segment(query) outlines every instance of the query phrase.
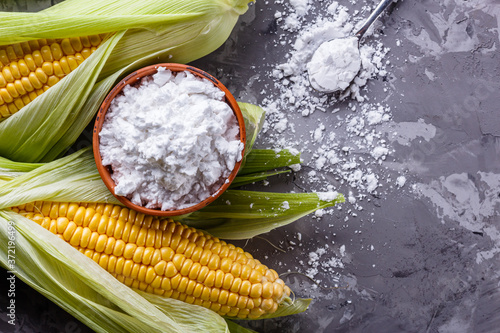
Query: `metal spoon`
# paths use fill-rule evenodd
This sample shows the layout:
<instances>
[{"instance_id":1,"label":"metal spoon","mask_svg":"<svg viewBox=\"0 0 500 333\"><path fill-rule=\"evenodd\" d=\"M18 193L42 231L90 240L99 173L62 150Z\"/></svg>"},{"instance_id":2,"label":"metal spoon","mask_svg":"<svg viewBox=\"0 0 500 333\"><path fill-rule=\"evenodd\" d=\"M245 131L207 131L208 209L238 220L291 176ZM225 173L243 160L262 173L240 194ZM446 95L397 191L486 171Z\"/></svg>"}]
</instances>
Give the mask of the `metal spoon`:
<instances>
[{"instance_id":1,"label":"metal spoon","mask_svg":"<svg viewBox=\"0 0 500 333\"><path fill-rule=\"evenodd\" d=\"M330 44L333 42L348 38L356 38L358 45L357 53L349 55L355 57L352 61L355 67L357 64L361 65L361 57L359 51L359 42L369 28L380 15L394 0L382 0L366 20L362 27L352 36L327 41L321 44L319 48L314 52L312 59L322 56L318 52L325 52L326 43ZM316 68L314 69L308 66L309 80L313 88L321 92L329 93L338 91L345 90L355 78L359 71L355 72L345 72L342 78L342 83L340 87L337 87L333 90L323 87L314 79L315 71L318 70L325 70L322 68Z\"/></svg>"}]
</instances>

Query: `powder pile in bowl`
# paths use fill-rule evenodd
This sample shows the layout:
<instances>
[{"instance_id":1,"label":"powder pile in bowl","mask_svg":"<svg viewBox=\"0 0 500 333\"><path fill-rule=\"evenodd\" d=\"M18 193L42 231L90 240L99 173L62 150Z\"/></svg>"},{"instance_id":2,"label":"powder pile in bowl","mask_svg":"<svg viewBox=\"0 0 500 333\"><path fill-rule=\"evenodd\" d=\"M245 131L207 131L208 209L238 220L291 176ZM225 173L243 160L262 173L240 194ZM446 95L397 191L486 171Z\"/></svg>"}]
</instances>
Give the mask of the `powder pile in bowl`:
<instances>
[{"instance_id":1,"label":"powder pile in bowl","mask_svg":"<svg viewBox=\"0 0 500 333\"><path fill-rule=\"evenodd\" d=\"M183 209L197 204L214 194L223 184L241 158L244 145L240 140L238 121L231 108L225 101L225 94L209 80L200 78L187 71L176 72L160 67L156 74L144 77L135 84L126 86L113 100L107 112L99 135L102 164L112 168L111 176L115 184L115 194L126 197L134 204L152 209L171 210Z\"/></svg>"}]
</instances>

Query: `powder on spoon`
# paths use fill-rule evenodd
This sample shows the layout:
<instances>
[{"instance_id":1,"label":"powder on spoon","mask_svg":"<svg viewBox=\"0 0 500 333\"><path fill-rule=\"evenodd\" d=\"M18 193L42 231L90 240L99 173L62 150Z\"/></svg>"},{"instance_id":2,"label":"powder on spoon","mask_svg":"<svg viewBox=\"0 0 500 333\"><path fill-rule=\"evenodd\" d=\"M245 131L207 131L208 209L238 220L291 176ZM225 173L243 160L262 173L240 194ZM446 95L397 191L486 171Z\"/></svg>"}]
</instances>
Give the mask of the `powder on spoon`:
<instances>
[{"instance_id":1,"label":"powder on spoon","mask_svg":"<svg viewBox=\"0 0 500 333\"><path fill-rule=\"evenodd\" d=\"M103 165L112 167L112 178L116 185L115 194L129 198L134 204L153 209L172 210L187 208L204 200L215 193L225 182L237 163L242 157L243 144L239 138L239 128L237 120L231 108L224 100L226 94L209 81L198 77L187 71L175 73L160 67L156 74L143 78L138 84L125 87L120 95L114 98L106 115L100 135L100 151Z\"/></svg>"},{"instance_id":2,"label":"powder on spoon","mask_svg":"<svg viewBox=\"0 0 500 333\"><path fill-rule=\"evenodd\" d=\"M358 46L358 39L355 37L349 37L347 38L333 39L320 45L313 55L307 66L310 81L313 88L322 92L328 92L343 91L348 87L359 71L361 67L361 58Z\"/></svg>"}]
</instances>

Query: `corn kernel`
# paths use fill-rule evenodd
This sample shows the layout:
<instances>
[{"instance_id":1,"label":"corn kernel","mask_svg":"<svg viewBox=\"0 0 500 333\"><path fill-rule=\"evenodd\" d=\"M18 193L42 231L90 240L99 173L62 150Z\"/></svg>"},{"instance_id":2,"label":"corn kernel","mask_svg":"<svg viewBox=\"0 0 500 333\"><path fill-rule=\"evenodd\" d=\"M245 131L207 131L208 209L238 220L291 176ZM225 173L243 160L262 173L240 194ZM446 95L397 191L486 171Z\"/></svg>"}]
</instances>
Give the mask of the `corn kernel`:
<instances>
[{"instance_id":1,"label":"corn kernel","mask_svg":"<svg viewBox=\"0 0 500 333\"><path fill-rule=\"evenodd\" d=\"M195 279L199 282L203 282L206 278L208 274L210 271L208 267L206 266L201 266L200 271L197 278Z\"/></svg>"},{"instance_id":2,"label":"corn kernel","mask_svg":"<svg viewBox=\"0 0 500 333\"><path fill-rule=\"evenodd\" d=\"M204 281L203 282L205 286L209 287L213 287L215 283L215 271L209 271Z\"/></svg>"},{"instance_id":3,"label":"corn kernel","mask_svg":"<svg viewBox=\"0 0 500 333\"><path fill-rule=\"evenodd\" d=\"M251 288L252 284L247 280L243 280L240 288L239 293L241 295L248 296L250 293Z\"/></svg>"},{"instance_id":4,"label":"corn kernel","mask_svg":"<svg viewBox=\"0 0 500 333\"><path fill-rule=\"evenodd\" d=\"M78 246L82 237L83 232L83 228L79 226L78 226L72 236L69 242L72 246Z\"/></svg>"},{"instance_id":5,"label":"corn kernel","mask_svg":"<svg viewBox=\"0 0 500 333\"><path fill-rule=\"evenodd\" d=\"M238 293L241 286L242 281L241 278L235 278L232 285L230 290L233 292Z\"/></svg>"},{"instance_id":6,"label":"corn kernel","mask_svg":"<svg viewBox=\"0 0 500 333\"><path fill-rule=\"evenodd\" d=\"M73 221L69 222L66 229L63 234L63 236L64 240L69 241L71 238L77 227L77 226ZM63 217L62 219L67 219Z\"/></svg>"},{"instance_id":7,"label":"corn kernel","mask_svg":"<svg viewBox=\"0 0 500 333\"><path fill-rule=\"evenodd\" d=\"M108 238L106 235L97 233L99 234L96 245L95 246L95 251L100 252L100 253L103 252L106 246Z\"/></svg>"},{"instance_id":8,"label":"corn kernel","mask_svg":"<svg viewBox=\"0 0 500 333\"><path fill-rule=\"evenodd\" d=\"M195 298L200 298L201 295L204 288L203 284L199 283L196 283L195 287L192 294Z\"/></svg>"},{"instance_id":9,"label":"corn kernel","mask_svg":"<svg viewBox=\"0 0 500 333\"><path fill-rule=\"evenodd\" d=\"M66 53L69 54L74 54L75 50L76 52L80 52L83 48L83 46L81 42L80 38L74 37L72 38L70 38L69 41L73 50L73 53ZM70 51L72 50L67 50Z\"/></svg>"},{"instance_id":10,"label":"corn kernel","mask_svg":"<svg viewBox=\"0 0 500 333\"><path fill-rule=\"evenodd\" d=\"M186 259L183 263L181 268L180 269L180 273L184 276L188 276L191 268L193 265L193 261L190 259Z\"/></svg>"},{"instance_id":11,"label":"corn kernel","mask_svg":"<svg viewBox=\"0 0 500 333\"><path fill-rule=\"evenodd\" d=\"M75 53L75 50L74 50L70 41L70 39L66 38L61 41L61 47L63 52L67 55L71 55Z\"/></svg>"},{"instance_id":12,"label":"corn kernel","mask_svg":"<svg viewBox=\"0 0 500 333\"><path fill-rule=\"evenodd\" d=\"M171 277L175 276L178 272L177 268L175 266L172 262L168 262L165 270L164 275L167 277Z\"/></svg>"},{"instance_id":13,"label":"corn kernel","mask_svg":"<svg viewBox=\"0 0 500 333\"><path fill-rule=\"evenodd\" d=\"M181 279L177 288L176 288L180 293L184 293L185 292L189 282L190 281L189 278L185 277L181 277Z\"/></svg>"},{"instance_id":14,"label":"corn kernel","mask_svg":"<svg viewBox=\"0 0 500 333\"><path fill-rule=\"evenodd\" d=\"M176 290L178 287L181 281L182 277L180 274L176 274L175 276L170 279L172 287L172 289Z\"/></svg>"}]
</instances>

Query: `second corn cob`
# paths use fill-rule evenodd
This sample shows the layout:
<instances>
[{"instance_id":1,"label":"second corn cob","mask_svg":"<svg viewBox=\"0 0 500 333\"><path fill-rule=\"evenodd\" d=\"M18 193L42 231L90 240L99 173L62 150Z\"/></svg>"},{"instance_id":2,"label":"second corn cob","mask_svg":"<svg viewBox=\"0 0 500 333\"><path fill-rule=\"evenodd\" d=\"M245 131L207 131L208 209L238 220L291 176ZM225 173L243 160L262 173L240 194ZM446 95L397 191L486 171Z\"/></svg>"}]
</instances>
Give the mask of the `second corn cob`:
<instances>
[{"instance_id":1,"label":"second corn cob","mask_svg":"<svg viewBox=\"0 0 500 333\"><path fill-rule=\"evenodd\" d=\"M134 288L206 307L224 316L255 319L267 314L275 312L282 301L290 295L290 290L278 276L274 270L268 268L243 250L200 231L170 220L160 220L117 205L44 202L34 203L12 208L14 211L34 221L66 241L96 262L123 283Z\"/></svg>"},{"instance_id":2,"label":"second corn cob","mask_svg":"<svg viewBox=\"0 0 500 333\"><path fill-rule=\"evenodd\" d=\"M10 45L0 46L0 121L15 113L58 82L64 77L74 70L101 45L107 35L94 35L90 36L60 39L42 39Z\"/></svg>"}]
</instances>

